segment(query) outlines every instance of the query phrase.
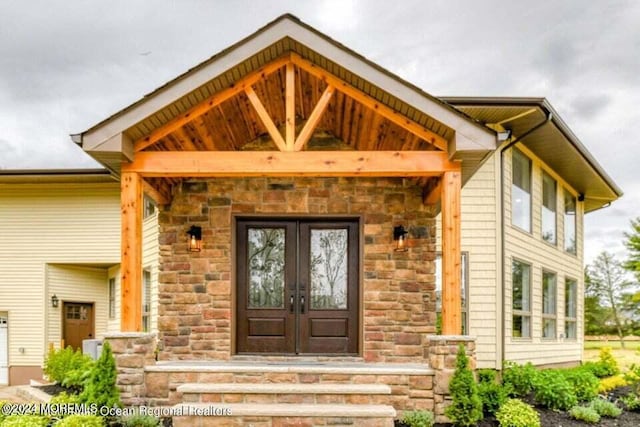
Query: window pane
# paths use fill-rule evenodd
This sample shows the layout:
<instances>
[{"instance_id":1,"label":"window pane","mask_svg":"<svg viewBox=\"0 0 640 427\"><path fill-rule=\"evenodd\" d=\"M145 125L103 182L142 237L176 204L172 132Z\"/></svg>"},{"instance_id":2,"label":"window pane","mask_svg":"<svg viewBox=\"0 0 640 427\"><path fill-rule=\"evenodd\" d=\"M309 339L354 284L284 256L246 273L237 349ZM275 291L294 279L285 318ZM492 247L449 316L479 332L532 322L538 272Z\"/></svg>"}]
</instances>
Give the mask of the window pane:
<instances>
[{"instance_id":1,"label":"window pane","mask_svg":"<svg viewBox=\"0 0 640 427\"><path fill-rule=\"evenodd\" d=\"M565 324L565 337L571 339L575 339L577 336L577 322L573 321L567 321Z\"/></svg>"},{"instance_id":2,"label":"window pane","mask_svg":"<svg viewBox=\"0 0 640 427\"><path fill-rule=\"evenodd\" d=\"M546 174L543 174L543 193L542 216L542 239L550 243L555 244L556 242L556 181Z\"/></svg>"},{"instance_id":3,"label":"window pane","mask_svg":"<svg viewBox=\"0 0 640 427\"><path fill-rule=\"evenodd\" d=\"M564 249L568 252L576 254L576 200L572 195L565 191L564 200L565 207L564 212Z\"/></svg>"},{"instance_id":4,"label":"window pane","mask_svg":"<svg viewBox=\"0 0 640 427\"><path fill-rule=\"evenodd\" d=\"M109 281L109 318L114 318L115 316L115 278L110 278Z\"/></svg>"},{"instance_id":5,"label":"window pane","mask_svg":"<svg viewBox=\"0 0 640 427\"><path fill-rule=\"evenodd\" d=\"M526 231L531 232L531 164L530 160L517 150L514 149L512 159L512 192L511 196L512 202L512 224Z\"/></svg>"},{"instance_id":6,"label":"window pane","mask_svg":"<svg viewBox=\"0 0 640 427\"><path fill-rule=\"evenodd\" d=\"M553 273L543 272L542 282L543 288L543 313L555 315L556 313L556 275Z\"/></svg>"},{"instance_id":7,"label":"window pane","mask_svg":"<svg viewBox=\"0 0 640 427\"><path fill-rule=\"evenodd\" d=\"M570 318L577 318L577 282L572 279L566 279L565 284L565 317Z\"/></svg>"},{"instance_id":8,"label":"window pane","mask_svg":"<svg viewBox=\"0 0 640 427\"><path fill-rule=\"evenodd\" d=\"M526 264L516 261L512 263L512 302L514 310L530 311L530 266Z\"/></svg>"},{"instance_id":9,"label":"window pane","mask_svg":"<svg viewBox=\"0 0 640 427\"><path fill-rule=\"evenodd\" d=\"M554 319L543 319L543 326L542 337L545 338L555 338L556 336L556 320Z\"/></svg>"},{"instance_id":10,"label":"window pane","mask_svg":"<svg viewBox=\"0 0 640 427\"><path fill-rule=\"evenodd\" d=\"M513 319L512 336L518 338L522 337L527 338L525 337L530 337L530 316L513 315Z\"/></svg>"},{"instance_id":11,"label":"window pane","mask_svg":"<svg viewBox=\"0 0 640 427\"><path fill-rule=\"evenodd\" d=\"M316 309L347 309L347 271L348 263L347 259L348 239L348 233L346 229L311 229L311 270L310 274L311 292L311 308Z\"/></svg>"},{"instance_id":12,"label":"window pane","mask_svg":"<svg viewBox=\"0 0 640 427\"><path fill-rule=\"evenodd\" d=\"M249 284L248 303L249 308L284 308L284 302L285 232L285 228L249 228L248 233L248 280Z\"/></svg>"}]
</instances>

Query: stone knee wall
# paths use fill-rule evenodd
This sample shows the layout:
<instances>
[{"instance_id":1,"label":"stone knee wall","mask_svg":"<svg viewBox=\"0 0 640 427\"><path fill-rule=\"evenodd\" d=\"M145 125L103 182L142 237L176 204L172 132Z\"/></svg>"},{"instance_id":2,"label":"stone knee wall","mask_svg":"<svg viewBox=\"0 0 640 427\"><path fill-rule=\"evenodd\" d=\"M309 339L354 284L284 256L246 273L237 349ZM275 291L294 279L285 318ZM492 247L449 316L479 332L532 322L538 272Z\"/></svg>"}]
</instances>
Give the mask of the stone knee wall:
<instances>
[{"instance_id":1,"label":"stone knee wall","mask_svg":"<svg viewBox=\"0 0 640 427\"><path fill-rule=\"evenodd\" d=\"M177 189L172 204L159 214L160 233L159 314L158 320L160 355L161 360L194 359L225 360L233 355L232 341L233 295L232 270L233 216L272 215L316 216L345 215L359 216L363 225L361 269L362 335L359 339L365 361L390 362L406 362L423 360L424 335L435 332L435 284L434 275L435 241L435 222L433 212L422 204L422 189L411 181L402 179L332 178L302 178L282 179L252 178L185 181ZM186 231L192 224L203 228L203 251L188 253ZM392 229L402 224L409 232L406 252L393 252Z\"/></svg>"}]
</instances>

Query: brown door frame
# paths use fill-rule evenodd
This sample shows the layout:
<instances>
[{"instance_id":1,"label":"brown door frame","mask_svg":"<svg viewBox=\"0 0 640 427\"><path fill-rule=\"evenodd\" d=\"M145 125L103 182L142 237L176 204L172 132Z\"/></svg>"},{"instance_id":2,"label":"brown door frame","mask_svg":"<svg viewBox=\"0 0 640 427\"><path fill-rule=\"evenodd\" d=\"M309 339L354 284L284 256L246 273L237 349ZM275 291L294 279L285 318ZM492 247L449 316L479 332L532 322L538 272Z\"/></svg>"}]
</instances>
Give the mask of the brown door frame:
<instances>
[{"instance_id":1,"label":"brown door frame","mask_svg":"<svg viewBox=\"0 0 640 427\"><path fill-rule=\"evenodd\" d=\"M357 235L353 253L357 259L355 270L357 275L354 286L357 291L357 301L353 309L356 323L354 336L355 342L355 348L353 352L342 354L335 354L339 356L350 355L361 356L363 351L364 322L363 307L363 269L364 249L363 245L364 229L363 215L341 214L304 215L296 214L256 214L247 216L243 214L232 214L231 253L232 266L231 271L231 309L232 313L231 322L232 333L231 338L231 351L232 355L242 354L239 349L238 336L238 271L237 267L239 259L238 252L238 223L242 221L273 222L282 221L315 222L322 223L348 221L354 223L354 229ZM300 301L296 297L295 310L297 314ZM252 353L256 355L272 355L269 353ZM297 353L285 353L282 355L295 356ZM312 355L304 353L300 356ZM322 355L330 355L330 353L322 353ZM354 242L350 239L350 245Z\"/></svg>"},{"instance_id":2,"label":"brown door frame","mask_svg":"<svg viewBox=\"0 0 640 427\"><path fill-rule=\"evenodd\" d=\"M61 311L61 338L64 344L64 348L66 348L68 344L66 339L65 332L66 308L64 307L68 304L72 304L89 305L91 306L91 339L96 338L95 329L95 319L96 313L95 306L95 302L70 301L66 300L62 300L61 303L62 310Z\"/></svg>"}]
</instances>

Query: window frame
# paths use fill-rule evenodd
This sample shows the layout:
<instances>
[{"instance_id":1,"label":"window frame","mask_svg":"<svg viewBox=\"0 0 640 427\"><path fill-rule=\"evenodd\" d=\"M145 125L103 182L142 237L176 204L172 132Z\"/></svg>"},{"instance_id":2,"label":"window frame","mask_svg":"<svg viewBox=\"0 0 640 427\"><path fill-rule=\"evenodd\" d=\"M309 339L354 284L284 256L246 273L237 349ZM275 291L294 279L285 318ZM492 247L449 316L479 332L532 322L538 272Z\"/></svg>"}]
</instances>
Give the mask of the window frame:
<instances>
[{"instance_id":1,"label":"window frame","mask_svg":"<svg viewBox=\"0 0 640 427\"><path fill-rule=\"evenodd\" d=\"M533 188L533 163L531 159L520 150L514 147L512 150L511 171L511 226L517 229L528 234L532 234L533 225L533 194L532 196ZM528 221L527 228L523 228L518 224L514 222L515 214L514 216L515 207L514 187L517 187L523 191L528 191ZM519 156L526 160L528 164L528 185L529 189L526 190L515 184L514 175L516 162L514 160L516 156Z\"/></svg>"},{"instance_id":2,"label":"window frame","mask_svg":"<svg viewBox=\"0 0 640 427\"><path fill-rule=\"evenodd\" d=\"M109 319L116 319L116 281L115 277L108 278L108 313Z\"/></svg>"},{"instance_id":3,"label":"window frame","mask_svg":"<svg viewBox=\"0 0 640 427\"><path fill-rule=\"evenodd\" d=\"M558 243L558 225L557 214L558 210L557 208L558 184L557 180L544 170L542 170L541 187L541 203L540 207L541 217L541 239L548 244L556 247ZM545 238L545 208L553 212L553 240L549 240ZM553 200L553 210L546 206L545 201L545 180L553 182L553 197L549 200Z\"/></svg>"},{"instance_id":4,"label":"window frame","mask_svg":"<svg viewBox=\"0 0 640 427\"><path fill-rule=\"evenodd\" d=\"M563 199L564 203L563 212L563 248L566 253L571 254L577 256L577 228L578 204L577 197L566 188L563 188ZM567 218L572 216L573 218L573 227L571 227L573 235L573 248L567 246L567 231L570 227L567 227ZM572 200L574 209L573 215L567 213L567 200Z\"/></svg>"},{"instance_id":5,"label":"window frame","mask_svg":"<svg viewBox=\"0 0 640 427\"><path fill-rule=\"evenodd\" d=\"M512 258L511 267L511 327L512 331L511 338L518 340L532 340L532 303L533 291L532 286L533 280L532 275L533 269L532 264L523 260L516 258ZM516 263L528 267L528 310L518 309L514 308L514 264ZM514 321L515 317L520 317L523 319L528 318L528 326L527 335L522 335L522 327L520 330L520 336L514 335L515 328L514 327L515 322ZM523 298L526 293L523 292Z\"/></svg>"},{"instance_id":6,"label":"window frame","mask_svg":"<svg viewBox=\"0 0 640 427\"><path fill-rule=\"evenodd\" d=\"M578 315L577 317L578 309L578 280L570 277L565 277L565 296L564 307L565 305L564 316L565 323L564 332L564 338L568 340L577 340L578 334ZM574 287L574 291L573 295L574 299L573 303L574 311L574 316L569 316L569 310L567 292L569 285L570 282ZM574 336L570 337L567 332L567 328L568 324L574 324Z\"/></svg>"},{"instance_id":7,"label":"window frame","mask_svg":"<svg viewBox=\"0 0 640 427\"><path fill-rule=\"evenodd\" d=\"M556 272L543 268L541 275L541 335L541 340L556 340L558 336L557 328L558 324L558 285L557 287L558 276ZM553 288L551 294L553 298L553 312L546 312L545 295L545 276L553 276ZM545 323L552 320L553 324L553 336L545 336L545 330L546 332Z\"/></svg>"},{"instance_id":8,"label":"window frame","mask_svg":"<svg viewBox=\"0 0 640 427\"><path fill-rule=\"evenodd\" d=\"M461 334L464 335L469 333L469 251L461 251L461 294L462 304L461 311L462 329ZM441 263L442 257L442 252L436 252L436 256L434 260L435 266L434 270L435 282L435 286L434 290L435 296L435 303L436 319L441 319L441 310L442 273ZM440 296L438 295L438 291L440 291Z\"/></svg>"},{"instance_id":9,"label":"window frame","mask_svg":"<svg viewBox=\"0 0 640 427\"><path fill-rule=\"evenodd\" d=\"M144 194L143 201L143 220L145 220L152 217L156 215L157 209L157 207L154 201L149 197L145 195Z\"/></svg>"},{"instance_id":10,"label":"window frame","mask_svg":"<svg viewBox=\"0 0 640 427\"><path fill-rule=\"evenodd\" d=\"M150 332L151 328L151 269L145 268L142 275L143 281L141 300L142 328L143 332Z\"/></svg>"}]
</instances>

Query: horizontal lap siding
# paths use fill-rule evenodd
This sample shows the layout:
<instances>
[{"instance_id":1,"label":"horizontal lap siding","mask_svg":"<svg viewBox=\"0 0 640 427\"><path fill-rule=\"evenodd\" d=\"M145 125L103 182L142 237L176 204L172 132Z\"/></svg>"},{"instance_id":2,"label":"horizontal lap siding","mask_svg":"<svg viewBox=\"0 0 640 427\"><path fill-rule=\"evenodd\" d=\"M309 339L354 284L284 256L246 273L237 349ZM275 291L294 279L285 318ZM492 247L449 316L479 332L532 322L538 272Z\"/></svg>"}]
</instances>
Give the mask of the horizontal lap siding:
<instances>
[{"instance_id":1,"label":"horizontal lap siding","mask_svg":"<svg viewBox=\"0 0 640 427\"><path fill-rule=\"evenodd\" d=\"M486 161L464 186L461 195L461 247L463 252L468 252L469 316L469 334L477 338L476 356L479 368L496 368L497 346L496 334L498 318L497 258L498 218L496 179L496 164L495 156ZM441 249L441 215L437 217L437 247Z\"/></svg>"},{"instance_id":2,"label":"horizontal lap siding","mask_svg":"<svg viewBox=\"0 0 640 427\"><path fill-rule=\"evenodd\" d=\"M158 295L158 279L159 251L158 234L159 232L157 208L155 213L144 220L143 227L143 268L149 270L151 274L151 321L150 325L151 331L157 331ZM120 304L119 298L116 298L116 305L119 306ZM186 233L184 237L186 241Z\"/></svg>"},{"instance_id":3,"label":"horizontal lap siding","mask_svg":"<svg viewBox=\"0 0 640 427\"><path fill-rule=\"evenodd\" d=\"M9 362L11 366L40 365L45 353L45 316L50 308L50 296L45 291L46 265L51 263L68 264L115 264L119 262L120 244L119 184L72 185L68 184L12 185L7 184L0 187L0 311L9 311Z\"/></svg>"}]
</instances>

